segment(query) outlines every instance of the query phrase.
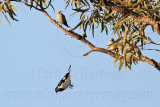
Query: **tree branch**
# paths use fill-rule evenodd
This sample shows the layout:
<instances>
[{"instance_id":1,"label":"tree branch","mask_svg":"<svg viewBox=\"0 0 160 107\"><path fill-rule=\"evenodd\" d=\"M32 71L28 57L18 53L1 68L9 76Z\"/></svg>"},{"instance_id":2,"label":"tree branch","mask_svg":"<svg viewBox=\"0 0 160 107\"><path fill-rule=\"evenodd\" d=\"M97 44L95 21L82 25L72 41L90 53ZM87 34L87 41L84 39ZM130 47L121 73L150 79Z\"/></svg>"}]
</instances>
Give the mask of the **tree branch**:
<instances>
[{"instance_id":1,"label":"tree branch","mask_svg":"<svg viewBox=\"0 0 160 107\"><path fill-rule=\"evenodd\" d=\"M92 49L88 52L83 55L88 55L90 53L94 51L104 53L109 55L114 58L115 57L115 53L109 50L107 50L103 48L96 47L91 43L80 35L74 32L70 31L68 31L58 24L59 23L55 21L57 20L52 19L45 10L42 11L47 18L55 25L64 32L68 35L72 37L73 38L77 38L75 39L79 40L85 44ZM139 61L143 61L146 62L151 65L158 69L159 72L160 70L160 62L156 62L155 60L151 59L150 59L147 57L142 55L142 59L139 59ZM119 55L119 56L123 57L124 56Z\"/></svg>"},{"instance_id":2,"label":"tree branch","mask_svg":"<svg viewBox=\"0 0 160 107\"><path fill-rule=\"evenodd\" d=\"M57 20L52 19L44 9L43 11L42 11L47 18L55 25L64 32L68 35L72 37L77 39L78 40L79 40L91 48L94 48L95 46L87 40L85 39L80 35L72 31L69 31L65 29L60 25L59 24L59 23L55 21Z\"/></svg>"},{"instance_id":3,"label":"tree branch","mask_svg":"<svg viewBox=\"0 0 160 107\"><path fill-rule=\"evenodd\" d=\"M68 35L71 36L71 37L76 39L79 40L85 44L92 49L88 52L84 54L85 56L94 51L97 52L99 52L107 54L114 58L115 57L115 53L109 50L107 50L103 48L96 47L90 42L84 38L79 34L72 31L69 31L65 29L60 25L59 24L56 20L52 19L50 16L44 9L40 10L33 6L31 6L37 10L41 11L50 21L52 23ZM160 72L160 62L156 62L155 60L151 59L149 59L149 58L145 56L140 56L143 58L139 59L139 61L143 61L146 62L151 65L158 69ZM124 57L120 55L118 56L116 57L120 57L119 56L122 57ZM27 5L26 3L25 5Z\"/></svg>"},{"instance_id":4,"label":"tree branch","mask_svg":"<svg viewBox=\"0 0 160 107\"><path fill-rule=\"evenodd\" d=\"M43 10L36 7L37 6L30 5L25 2L21 0L20 2L26 5L27 6L33 7L35 9L39 11L41 11Z\"/></svg>"},{"instance_id":5,"label":"tree branch","mask_svg":"<svg viewBox=\"0 0 160 107\"><path fill-rule=\"evenodd\" d=\"M149 50L160 51L160 50L156 49L143 49L145 50Z\"/></svg>"},{"instance_id":6,"label":"tree branch","mask_svg":"<svg viewBox=\"0 0 160 107\"><path fill-rule=\"evenodd\" d=\"M145 17L140 15L135 12L133 12L133 11L123 7L118 6L111 2L107 0L101 0L102 4L104 5L109 9L117 11L117 12L125 15L130 16L135 19L136 19L136 21L140 22L148 24L146 25L150 25L154 26L155 31L160 35L160 27L159 22L151 18Z\"/></svg>"},{"instance_id":7,"label":"tree branch","mask_svg":"<svg viewBox=\"0 0 160 107\"><path fill-rule=\"evenodd\" d=\"M93 49L91 49L91 50L84 54L82 55L84 56L86 56L95 50Z\"/></svg>"}]
</instances>

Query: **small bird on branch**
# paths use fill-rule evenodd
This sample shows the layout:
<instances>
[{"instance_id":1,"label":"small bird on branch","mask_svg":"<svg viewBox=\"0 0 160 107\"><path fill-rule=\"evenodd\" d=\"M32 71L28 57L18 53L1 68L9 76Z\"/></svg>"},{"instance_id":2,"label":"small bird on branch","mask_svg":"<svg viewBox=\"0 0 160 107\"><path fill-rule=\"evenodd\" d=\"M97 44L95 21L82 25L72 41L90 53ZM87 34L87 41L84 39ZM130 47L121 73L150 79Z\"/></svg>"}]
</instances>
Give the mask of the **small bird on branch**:
<instances>
[{"instance_id":1,"label":"small bird on branch","mask_svg":"<svg viewBox=\"0 0 160 107\"><path fill-rule=\"evenodd\" d=\"M111 37L108 44L108 48L111 50L115 49L114 48L114 46L112 44L114 43L114 39L112 38Z\"/></svg>"},{"instance_id":2,"label":"small bird on branch","mask_svg":"<svg viewBox=\"0 0 160 107\"><path fill-rule=\"evenodd\" d=\"M68 27L67 21L65 17L60 10L59 12L58 10L57 14L57 18L58 22L66 26L70 29L72 28L69 26Z\"/></svg>"}]
</instances>

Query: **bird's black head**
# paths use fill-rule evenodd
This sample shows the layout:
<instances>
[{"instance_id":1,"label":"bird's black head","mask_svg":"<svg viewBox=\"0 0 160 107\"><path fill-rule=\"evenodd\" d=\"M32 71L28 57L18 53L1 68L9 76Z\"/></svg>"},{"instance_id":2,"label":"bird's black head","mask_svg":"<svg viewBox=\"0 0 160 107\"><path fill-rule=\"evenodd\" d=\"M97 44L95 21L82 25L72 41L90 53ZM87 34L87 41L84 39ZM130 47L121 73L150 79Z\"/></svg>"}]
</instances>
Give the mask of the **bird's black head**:
<instances>
[{"instance_id":1,"label":"bird's black head","mask_svg":"<svg viewBox=\"0 0 160 107\"><path fill-rule=\"evenodd\" d=\"M56 87L55 90L56 94L59 90L60 92L66 89Z\"/></svg>"},{"instance_id":2,"label":"bird's black head","mask_svg":"<svg viewBox=\"0 0 160 107\"><path fill-rule=\"evenodd\" d=\"M61 14L62 14L62 12L60 10L56 13Z\"/></svg>"},{"instance_id":3,"label":"bird's black head","mask_svg":"<svg viewBox=\"0 0 160 107\"><path fill-rule=\"evenodd\" d=\"M59 91L57 87L56 86L55 91L57 93Z\"/></svg>"},{"instance_id":4,"label":"bird's black head","mask_svg":"<svg viewBox=\"0 0 160 107\"><path fill-rule=\"evenodd\" d=\"M111 40L109 41L114 42L114 39L112 38L109 39Z\"/></svg>"}]
</instances>

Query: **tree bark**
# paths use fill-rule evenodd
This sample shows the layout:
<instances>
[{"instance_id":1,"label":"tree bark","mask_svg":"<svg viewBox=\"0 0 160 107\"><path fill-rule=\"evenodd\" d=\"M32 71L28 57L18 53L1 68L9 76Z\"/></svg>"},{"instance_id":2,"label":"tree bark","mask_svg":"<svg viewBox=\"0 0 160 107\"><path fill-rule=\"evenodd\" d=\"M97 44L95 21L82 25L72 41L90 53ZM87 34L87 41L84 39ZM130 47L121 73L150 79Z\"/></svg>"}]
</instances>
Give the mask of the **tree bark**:
<instances>
[{"instance_id":1,"label":"tree bark","mask_svg":"<svg viewBox=\"0 0 160 107\"><path fill-rule=\"evenodd\" d=\"M117 12L122 14L125 15L129 16L133 18L138 22L146 23L148 25L152 25L153 26L155 31L160 35L160 27L159 22L151 18L145 17L140 15L135 12L133 12L133 11L123 7L118 6L111 2L109 2L106 0L101 0L102 3L106 8L117 11Z\"/></svg>"},{"instance_id":2,"label":"tree bark","mask_svg":"<svg viewBox=\"0 0 160 107\"><path fill-rule=\"evenodd\" d=\"M49 19L49 21L55 25L64 32L68 35L71 36L71 37L81 41L81 42L85 44L92 49L88 52L83 55L85 56L92 52L99 52L107 54L114 58L115 57L115 53L109 50L103 49L105 48L100 48L95 46L90 42L84 38L79 34L72 31L69 31L65 29L55 20L51 18L47 12L43 9L42 10L40 9L35 8L37 7L32 6L32 7L41 12ZM139 59L139 61L147 62L148 64L154 67L159 71L160 71L160 62L157 62L154 60L142 55L142 59ZM26 3L22 2L23 4L30 6L29 4L25 4ZM120 55L118 55L121 57L124 57ZM107 0L103 0L101 1L105 1Z\"/></svg>"}]
</instances>

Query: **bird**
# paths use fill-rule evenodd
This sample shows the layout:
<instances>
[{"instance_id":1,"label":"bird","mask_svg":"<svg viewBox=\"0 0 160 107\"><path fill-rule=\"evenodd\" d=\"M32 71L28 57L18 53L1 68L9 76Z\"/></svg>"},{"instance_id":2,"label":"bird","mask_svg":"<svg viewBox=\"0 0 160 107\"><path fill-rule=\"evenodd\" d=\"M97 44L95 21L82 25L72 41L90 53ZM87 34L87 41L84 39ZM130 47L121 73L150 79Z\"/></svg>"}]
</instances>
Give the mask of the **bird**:
<instances>
[{"instance_id":1,"label":"bird","mask_svg":"<svg viewBox=\"0 0 160 107\"><path fill-rule=\"evenodd\" d=\"M70 64L68 71L58 84L56 88L55 87L55 91L56 93L60 91L60 92L63 91L68 88L68 87L72 89L73 85L71 83L70 76L70 72L71 66Z\"/></svg>"},{"instance_id":2,"label":"bird","mask_svg":"<svg viewBox=\"0 0 160 107\"><path fill-rule=\"evenodd\" d=\"M67 21L65 17L60 10L57 12L57 18L58 22L68 27L69 28L70 28L67 23Z\"/></svg>"},{"instance_id":3,"label":"bird","mask_svg":"<svg viewBox=\"0 0 160 107\"><path fill-rule=\"evenodd\" d=\"M108 48L111 50L115 49L114 48L114 46L112 44L114 43L114 39L112 38L111 37L108 44Z\"/></svg>"}]
</instances>

